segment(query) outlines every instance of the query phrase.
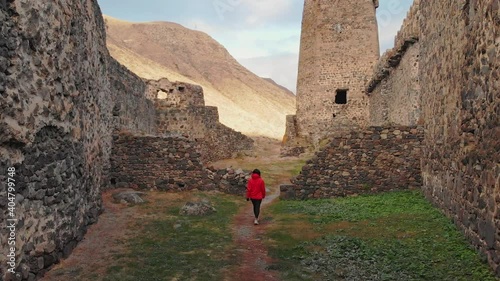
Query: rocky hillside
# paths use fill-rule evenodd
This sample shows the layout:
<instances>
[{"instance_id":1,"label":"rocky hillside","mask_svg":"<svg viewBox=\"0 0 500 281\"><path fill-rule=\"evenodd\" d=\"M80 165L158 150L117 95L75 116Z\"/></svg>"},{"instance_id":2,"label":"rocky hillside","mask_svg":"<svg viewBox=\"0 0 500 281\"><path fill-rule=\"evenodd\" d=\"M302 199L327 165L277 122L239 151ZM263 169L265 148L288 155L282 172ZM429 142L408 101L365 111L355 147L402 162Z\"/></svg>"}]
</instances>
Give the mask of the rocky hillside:
<instances>
[{"instance_id":1,"label":"rocky hillside","mask_svg":"<svg viewBox=\"0 0 500 281\"><path fill-rule=\"evenodd\" d=\"M285 115L295 113L295 98L289 91L270 81L259 77L252 73L237 62L222 45L205 33L188 29L178 24L167 22L132 23L105 16L105 20L107 28L107 44L112 56L132 71L144 78L155 79L165 77L172 81L182 81L200 85L204 88L206 104L219 107L220 121L231 128L251 136L258 135L281 139L285 130Z\"/></svg>"}]
</instances>

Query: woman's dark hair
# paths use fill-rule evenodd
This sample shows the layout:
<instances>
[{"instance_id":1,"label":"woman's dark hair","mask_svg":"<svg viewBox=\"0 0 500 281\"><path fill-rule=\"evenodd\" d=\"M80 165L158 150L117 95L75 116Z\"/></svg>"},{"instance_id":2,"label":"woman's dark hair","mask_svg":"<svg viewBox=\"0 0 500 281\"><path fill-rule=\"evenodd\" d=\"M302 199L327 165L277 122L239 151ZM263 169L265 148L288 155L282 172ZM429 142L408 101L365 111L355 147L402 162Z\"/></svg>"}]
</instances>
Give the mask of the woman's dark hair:
<instances>
[{"instance_id":1,"label":"woman's dark hair","mask_svg":"<svg viewBox=\"0 0 500 281\"><path fill-rule=\"evenodd\" d=\"M256 169L254 169L252 173L258 174L260 177L261 173L260 170Z\"/></svg>"}]
</instances>

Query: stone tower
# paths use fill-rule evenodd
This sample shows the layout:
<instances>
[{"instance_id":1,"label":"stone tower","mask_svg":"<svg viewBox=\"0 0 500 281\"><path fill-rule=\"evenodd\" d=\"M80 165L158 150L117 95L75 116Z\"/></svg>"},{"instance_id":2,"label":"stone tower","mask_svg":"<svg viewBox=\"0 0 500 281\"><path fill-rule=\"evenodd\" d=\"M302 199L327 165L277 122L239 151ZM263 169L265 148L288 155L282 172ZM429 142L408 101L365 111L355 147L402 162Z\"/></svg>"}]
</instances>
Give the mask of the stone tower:
<instances>
[{"instance_id":1,"label":"stone tower","mask_svg":"<svg viewBox=\"0 0 500 281\"><path fill-rule=\"evenodd\" d=\"M284 140L287 146L296 146L300 143L315 144L328 135L333 133L367 125L369 119L368 112L368 98L364 95L363 90L369 77L373 71L373 67L379 58L378 30L376 16L377 0L305 0L303 17L297 88L297 116L287 116L287 130Z\"/></svg>"}]
</instances>

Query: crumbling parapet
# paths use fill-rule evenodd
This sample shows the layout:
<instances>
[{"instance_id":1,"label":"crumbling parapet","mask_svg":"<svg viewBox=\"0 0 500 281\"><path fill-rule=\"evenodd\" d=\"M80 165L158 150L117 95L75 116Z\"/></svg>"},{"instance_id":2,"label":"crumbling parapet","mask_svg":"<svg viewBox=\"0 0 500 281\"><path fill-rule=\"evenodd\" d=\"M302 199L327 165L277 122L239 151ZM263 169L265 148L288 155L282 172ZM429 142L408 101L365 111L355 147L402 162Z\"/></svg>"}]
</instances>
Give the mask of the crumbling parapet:
<instances>
[{"instance_id":1,"label":"crumbling parapet","mask_svg":"<svg viewBox=\"0 0 500 281\"><path fill-rule=\"evenodd\" d=\"M398 33L396 34L394 42L394 46L396 47L404 45L406 41L412 38L420 38L422 34L421 29L421 22L422 18L421 14L420 5L421 0L414 0L412 5L407 13L407 14Z\"/></svg>"},{"instance_id":2,"label":"crumbling parapet","mask_svg":"<svg viewBox=\"0 0 500 281\"><path fill-rule=\"evenodd\" d=\"M374 68L374 73L371 79L366 86L365 93L370 96L374 90L379 86L381 82L388 78L393 70L398 67L405 55L409 48L415 44L418 43L419 39L418 37L411 37L403 41L401 45L395 47L389 50L384 53L379 61Z\"/></svg>"},{"instance_id":3,"label":"crumbling parapet","mask_svg":"<svg viewBox=\"0 0 500 281\"><path fill-rule=\"evenodd\" d=\"M421 36L420 23L421 16L420 13L420 0L415 0L403 22L402 26L395 37L394 46L392 49L386 51L375 65L373 71L371 78L366 85L365 92L366 94L370 95L380 83L390 75L392 70L398 66L407 51L410 47L418 42Z\"/></svg>"},{"instance_id":4,"label":"crumbling parapet","mask_svg":"<svg viewBox=\"0 0 500 281\"><path fill-rule=\"evenodd\" d=\"M203 107L205 104L203 89L201 86L182 82L172 82L165 78L157 80L143 80L147 83L146 97L158 103L158 106L165 107L183 108L197 106Z\"/></svg>"},{"instance_id":5,"label":"crumbling parapet","mask_svg":"<svg viewBox=\"0 0 500 281\"><path fill-rule=\"evenodd\" d=\"M157 118L156 120L157 134L161 135L173 133L177 133L185 136L189 139L198 143L200 147L201 159L205 164L222 159L232 158L236 153L253 149L253 143L252 139L220 123L218 111L217 107L205 106L203 88L199 86L181 82L170 82L168 79L164 78L159 80L147 80L147 96L154 98Z\"/></svg>"},{"instance_id":6,"label":"crumbling parapet","mask_svg":"<svg viewBox=\"0 0 500 281\"><path fill-rule=\"evenodd\" d=\"M385 52L381 58L375 66L371 79L366 85L365 92L370 98L369 111L369 124L372 126L381 126L402 125L409 126L422 125L421 112L421 96L419 78L420 50L420 18L419 1L415 1L407 15L400 30L395 38L395 46L391 49Z\"/></svg>"}]
</instances>

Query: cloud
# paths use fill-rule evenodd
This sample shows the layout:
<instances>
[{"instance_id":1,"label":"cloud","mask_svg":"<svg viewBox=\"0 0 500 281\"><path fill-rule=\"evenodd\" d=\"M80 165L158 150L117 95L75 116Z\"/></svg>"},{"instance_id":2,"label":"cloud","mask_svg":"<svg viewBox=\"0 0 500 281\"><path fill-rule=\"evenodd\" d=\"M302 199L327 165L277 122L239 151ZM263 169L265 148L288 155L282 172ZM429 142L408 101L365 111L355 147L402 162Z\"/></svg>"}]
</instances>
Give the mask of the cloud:
<instances>
[{"instance_id":1,"label":"cloud","mask_svg":"<svg viewBox=\"0 0 500 281\"><path fill-rule=\"evenodd\" d=\"M278 18L285 14L288 14L292 7L292 2L288 0L275 0L271 1L267 0L243 0L242 3L248 14L246 18L246 23L251 25L258 24L264 24L268 21Z\"/></svg>"},{"instance_id":2,"label":"cloud","mask_svg":"<svg viewBox=\"0 0 500 281\"><path fill-rule=\"evenodd\" d=\"M237 32L230 37L222 43L228 46L229 49L233 49L234 44L242 45L244 49L253 51L248 52L236 51L234 55L237 58L247 58L259 56L265 56L276 55L286 53L298 53L300 42L300 31L285 29L260 29L251 31ZM259 55L252 55L254 54L261 54Z\"/></svg>"},{"instance_id":3,"label":"cloud","mask_svg":"<svg viewBox=\"0 0 500 281\"><path fill-rule=\"evenodd\" d=\"M383 28L392 24L395 22L398 22L405 18L407 12L413 1L406 0L400 1L402 0L381 0L379 8L377 10L377 15L379 27Z\"/></svg>"},{"instance_id":4,"label":"cloud","mask_svg":"<svg viewBox=\"0 0 500 281\"><path fill-rule=\"evenodd\" d=\"M401 26L400 22L394 22L384 27L379 27L379 41L380 49L381 53L383 53L394 46L394 42L395 36L399 30L400 30Z\"/></svg>"},{"instance_id":5,"label":"cloud","mask_svg":"<svg viewBox=\"0 0 500 281\"><path fill-rule=\"evenodd\" d=\"M220 27L217 25L211 24L199 19L186 21L183 25L189 28L199 30L207 33L225 47L229 51L231 55L237 59L268 56L286 53L298 53L300 42L300 28L295 28L287 26L279 26L259 27L243 29L238 29L230 27Z\"/></svg>"},{"instance_id":6,"label":"cloud","mask_svg":"<svg viewBox=\"0 0 500 281\"><path fill-rule=\"evenodd\" d=\"M215 19L218 23L222 23L233 26L237 28L251 28L265 26L276 25L293 24L296 22L300 23L302 8L301 4L304 0L274 0L270 1L266 0L213 0L212 3L213 9L217 16Z\"/></svg>"},{"instance_id":7,"label":"cloud","mask_svg":"<svg viewBox=\"0 0 500 281\"><path fill-rule=\"evenodd\" d=\"M254 42L259 46L266 46L267 52L271 55L281 54L288 53L297 53L298 55L300 44L300 32L295 32L288 30L277 30L271 33L272 37L266 37L258 39Z\"/></svg>"}]
</instances>

